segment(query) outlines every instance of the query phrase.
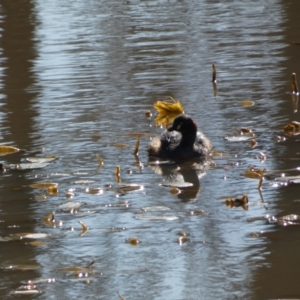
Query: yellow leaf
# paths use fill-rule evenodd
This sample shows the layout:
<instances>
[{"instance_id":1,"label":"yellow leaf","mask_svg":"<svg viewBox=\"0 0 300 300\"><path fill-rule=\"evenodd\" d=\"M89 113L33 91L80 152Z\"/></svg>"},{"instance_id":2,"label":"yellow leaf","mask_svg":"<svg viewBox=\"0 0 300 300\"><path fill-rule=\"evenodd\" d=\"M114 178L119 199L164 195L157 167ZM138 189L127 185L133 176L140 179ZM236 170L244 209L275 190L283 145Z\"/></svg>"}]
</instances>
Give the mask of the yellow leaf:
<instances>
[{"instance_id":1,"label":"yellow leaf","mask_svg":"<svg viewBox=\"0 0 300 300\"><path fill-rule=\"evenodd\" d=\"M248 178L255 179L261 179L262 175L258 172L250 170L247 171L242 175Z\"/></svg>"},{"instance_id":2,"label":"yellow leaf","mask_svg":"<svg viewBox=\"0 0 300 300\"><path fill-rule=\"evenodd\" d=\"M249 107L254 106L254 102L250 100L245 100L241 102L241 105L244 107Z\"/></svg>"},{"instance_id":3,"label":"yellow leaf","mask_svg":"<svg viewBox=\"0 0 300 300\"><path fill-rule=\"evenodd\" d=\"M163 111L159 113L155 119L155 122L156 124L161 126L161 125L166 127L167 128L168 128L170 123L172 123L175 118L182 113L173 112L169 112Z\"/></svg>"},{"instance_id":4,"label":"yellow leaf","mask_svg":"<svg viewBox=\"0 0 300 300\"><path fill-rule=\"evenodd\" d=\"M172 99L173 101L173 103L164 101L156 101L158 102L154 103L154 107L159 113L164 112L169 112L173 113L182 114L184 110L182 104L178 101L172 98L172 97L168 97Z\"/></svg>"},{"instance_id":5,"label":"yellow leaf","mask_svg":"<svg viewBox=\"0 0 300 300\"><path fill-rule=\"evenodd\" d=\"M0 148L0 155L3 155L15 153L19 151L20 151L20 149L10 146L1 145Z\"/></svg>"},{"instance_id":6,"label":"yellow leaf","mask_svg":"<svg viewBox=\"0 0 300 300\"><path fill-rule=\"evenodd\" d=\"M29 185L31 188L39 188L44 189L53 188L58 186L58 183L50 182L38 182L40 183L36 183Z\"/></svg>"},{"instance_id":7,"label":"yellow leaf","mask_svg":"<svg viewBox=\"0 0 300 300\"><path fill-rule=\"evenodd\" d=\"M300 122L294 121L292 121L292 122L286 125L283 129L284 133L290 136L295 135L296 135L300 134Z\"/></svg>"}]
</instances>

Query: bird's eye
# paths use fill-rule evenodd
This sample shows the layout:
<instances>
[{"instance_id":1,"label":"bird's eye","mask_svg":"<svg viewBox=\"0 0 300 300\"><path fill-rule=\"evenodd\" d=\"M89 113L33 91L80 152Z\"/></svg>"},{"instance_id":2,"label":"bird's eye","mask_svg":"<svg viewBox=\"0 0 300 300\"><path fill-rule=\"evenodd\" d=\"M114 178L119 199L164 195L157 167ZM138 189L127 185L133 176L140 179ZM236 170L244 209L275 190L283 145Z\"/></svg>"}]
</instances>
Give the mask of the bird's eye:
<instances>
[{"instance_id":1,"label":"bird's eye","mask_svg":"<svg viewBox=\"0 0 300 300\"><path fill-rule=\"evenodd\" d=\"M178 131L181 127L182 125L182 121L179 125L178 123L177 130Z\"/></svg>"}]
</instances>

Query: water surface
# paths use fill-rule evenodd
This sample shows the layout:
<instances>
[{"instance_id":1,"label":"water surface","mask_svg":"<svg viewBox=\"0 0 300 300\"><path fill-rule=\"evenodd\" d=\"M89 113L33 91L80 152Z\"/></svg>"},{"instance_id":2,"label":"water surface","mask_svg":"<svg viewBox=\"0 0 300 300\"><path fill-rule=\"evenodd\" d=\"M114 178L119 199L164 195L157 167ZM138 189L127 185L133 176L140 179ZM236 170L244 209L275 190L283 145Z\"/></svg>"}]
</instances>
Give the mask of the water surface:
<instances>
[{"instance_id":1,"label":"water surface","mask_svg":"<svg viewBox=\"0 0 300 300\"><path fill-rule=\"evenodd\" d=\"M298 226L283 226L265 221L266 214L277 216L299 213L298 185L277 185L271 176L264 181L261 196L257 189L258 181L241 176L250 165L266 170L278 170L277 174L297 175L298 171L288 172L284 170L298 167L298 137L288 137L282 142L276 142L276 136L283 136L282 127L298 118L298 112L294 112L289 91L291 73L299 70L299 46L293 44L298 38L299 26L296 1L256 1L231 2L207 1L92 1L64 3L57 1L18 1L0 4L1 39L0 44L0 123L1 144L10 145L26 150L16 154L3 156L1 160L4 164L18 164L28 156L56 155L59 159L42 170L8 171L1 175L1 267L16 265L16 269L5 270L0 289L1 298L13 298L12 293L25 281L55 277L55 283L36 285L42 294L34 297L42 299L70 299L79 295L87 299L118 299L117 291L126 299L274 299L282 297L300 297L298 264L299 236ZM215 150L228 155L214 158L215 165L200 174L189 168L182 172L174 172L176 165L161 169L148 165L147 148L150 134L158 134L163 130L144 115L148 109L155 115L154 102L167 96L181 100L186 112L192 115L201 130L210 138ZM237 135L239 127L249 127L255 132L258 145L252 149L249 142L228 142L223 137ZM175 196L165 184L176 176L194 184L194 188ZM43 245L33 246L30 239L6 240L17 233L48 233ZM240 197L246 193L251 201L248 209L226 207L224 197ZM42 181L58 182L59 192L53 196L40 189L32 189L27 185ZM62 269L73 266L85 266L94 259L93 274L83 278ZM50 226L41 219L53 211L57 212L55 218L63 221L63 226ZM58 208L70 200L82 205L75 214ZM217 67L217 95L214 96L211 80L211 67L214 62ZM143 133L138 159L132 155L137 137L131 133ZM118 187L130 184L142 185L143 190L121 193ZM165 205L169 210L136 214L141 208ZM140 220L136 216L175 216L177 220ZM188 240L182 246L177 243L181 231L187 232ZM104 188L104 192L98 195L86 193L87 188ZM138 246L132 246L125 240L136 236L140 242ZM90 227L86 235L80 236L82 230L78 220ZM121 166L120 183L115 179L115 166ZM242 107L241 102L246 99L254 101L253 107ZM99 169L96 153L103 159L104 165ZM263 163L258 158L261 151L268 157ZM202 210L205 214L189 215L191 210ZM71 190L75 197L67 200L66 193ZM78 180L94 181L88 185L79 184ZM30 265L29 271L20 265ZM265 232L262 236L253 233Z\"/></svg>"}]
</instances>

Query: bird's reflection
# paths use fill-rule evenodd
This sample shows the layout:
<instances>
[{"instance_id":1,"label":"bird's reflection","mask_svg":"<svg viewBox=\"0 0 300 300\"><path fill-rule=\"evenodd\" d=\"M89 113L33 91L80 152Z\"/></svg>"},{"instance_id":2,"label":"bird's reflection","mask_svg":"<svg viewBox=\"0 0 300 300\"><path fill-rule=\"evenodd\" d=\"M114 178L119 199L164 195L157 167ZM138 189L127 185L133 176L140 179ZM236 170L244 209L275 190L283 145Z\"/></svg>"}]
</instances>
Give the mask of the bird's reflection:
<instances>
[{"instance_id":1,"label":"bird's reflection","mask_svg":"<svg viewBox=\"0 0 300 300\"><path fill-rule=\"evenodd\" d=\"M162 185L167 186L173 188L177 188L179 192L177 195L178 199L184 202L188 203L196 201L197 197L200 192L200 178L204 176L209 165L209 163L206 159L205 161L197 159L198 160L191 160L184 162L170 162L172 161L164 162L153 161L149 163L156 174L162 175L164 180Z\"/></svg>"}]
</instances>

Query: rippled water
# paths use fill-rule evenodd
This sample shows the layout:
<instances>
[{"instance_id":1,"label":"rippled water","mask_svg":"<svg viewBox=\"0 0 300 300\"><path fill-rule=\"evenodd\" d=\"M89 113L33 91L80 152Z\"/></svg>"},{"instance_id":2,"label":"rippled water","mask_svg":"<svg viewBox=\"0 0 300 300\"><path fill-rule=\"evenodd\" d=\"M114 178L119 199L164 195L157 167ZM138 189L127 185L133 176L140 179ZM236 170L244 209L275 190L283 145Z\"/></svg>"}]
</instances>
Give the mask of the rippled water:
<instances>
[{"instance_id":1,"label":"rippled water","mask_svg":"<svg viewBox=\"0 0 300 300\"><path fill-rule=\"evenodd\" d=\"M43 294L34 297L41 299L70 299L79 295L85 299L118 299L117 291L126 299L272 299L283 297L300 297L298 278L299 227L266 223L265 215L278 216L299 213L299 189L297 185L277 185L273 178L283 173L297 175L298 171L283 171L298 167L298 137L288 137L282 142L276 142L276 136L283 136L282 128L289 122L298 119L298 112L294 113L289 91L291 73L299 70L299 46L292 43L299 40L298 4L294 1L226 1L108 1L75 1L64 3L60 1L18 1L0 3L0 123L1 144L12 145L27 151L0 157L4 164L17 164L28 156L56 155L59 159L42 170L8 171L0 177L1 241L0 260L3 276L0 286L1 298L15 298L12 294L24 281L51 278L56 282L36 284ZM154 115L153 103L169 95L181 101L186 112L191 114L203 132L210 138L215 150L227 155L214 157L214 165L201 174L189 167L178 172L175 165L161 167L148 165L147 150L149 135L158 134L163 130L155 125L154 118L146 119L145 112L150 109ZM279 170L264 181L261 196L257 189L258 181L241 176L251 164L261 169ZM249 127L255 132L258 145L252 149L249 142L228 142L224 137L237 135L239 127ZM172 194L166 184L174 178L192 182L193 187L178 195ZM27 185L42 181L58 182L59 194L51 195L40 189L32 189ZM239 197L247 193L250 203L248 209L226 207L224 198ZM42 245L32 245L29 238L17 239L14 234L26 232L49 234ZM62 268L87 266L94 258L93 273L83 278ZM64 222L62 226L51 227L41 219L53 211L57 212L55 218ZM69 201L79 202L83 205L73 214L59 207ZM170 210L137 214L143 207L164 206ZM217 95L214 96L211 74L213 62L217 67ZM133 154L137 134L142 132L139 157L135 158ZM132 184L142 185L142 190L126 192L118 187ZM142 220L148 216L166 216L179 218L175 220ZM104 188L103 194L86 193L86 188ZM177 242L183 230L187 235L187 241L182 246ZM135 247L126 241L135 236L141 242ZM253 107L243 107L241 102L247 99L255 102ZM82 228L78 221L84 222L90 229L81 237ZM121 167L120 182L115 179L115 166ZM258 157L262 151L268 159L261 163ZM103 159L104 165L100 168L95 154ZM73 190L74 198L66 199L66 192ZM198 215L190 215L191 210L204 211ZM83 181L94 181L89 184L79 184ZM5 269L14 264L16 269ZM27 271L23 265L31 266Z\"/></svg>"}]
</instances>

